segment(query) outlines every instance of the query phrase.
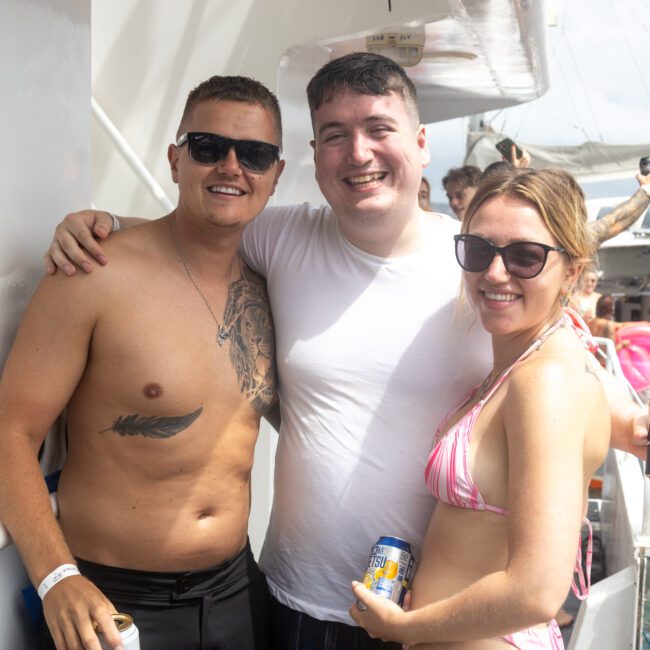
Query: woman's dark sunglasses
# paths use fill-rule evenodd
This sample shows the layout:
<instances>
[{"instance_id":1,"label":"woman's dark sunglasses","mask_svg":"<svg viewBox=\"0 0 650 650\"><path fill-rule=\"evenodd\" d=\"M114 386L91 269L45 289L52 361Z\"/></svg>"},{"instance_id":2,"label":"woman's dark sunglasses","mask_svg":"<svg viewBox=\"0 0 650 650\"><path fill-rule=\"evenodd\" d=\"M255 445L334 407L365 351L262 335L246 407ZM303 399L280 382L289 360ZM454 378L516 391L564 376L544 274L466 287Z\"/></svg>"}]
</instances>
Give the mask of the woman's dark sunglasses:
<instances>
[{"instance_id":1,"label":"woman's dark sunglasses","mask_svg":"<svg viewBox=\"0 0 650 650\"><path fill-rule=\"evenodd\" d=\"M177 141L178 148L188 143L190 158L197 163L207 165L214 165L226 157L231 148L234 148L239 163L248 170L255 172L265 172L280 158L280 147L269 143L252 140L239 140L227 138L216 134L200 132L188 132L180 136Z\"/></svg>"},{"instance_id":2,"label":"woman's dark sunglasses","mask_svg":"<svg viewBox=\"0 0 650 650\"><path fill-rule=\"evenodd\" d=\"M566 249L533 242L515 242L502 247L497 247L489 241L479 236L464 234L454 236L456 257L459 264L465 271L474 272L481 272L488 269L497 252L501 256L504 265L509 274L519 279L530 279L536 277L543 269L550 251L565 253Z\"/></svg>"}]
</instances>

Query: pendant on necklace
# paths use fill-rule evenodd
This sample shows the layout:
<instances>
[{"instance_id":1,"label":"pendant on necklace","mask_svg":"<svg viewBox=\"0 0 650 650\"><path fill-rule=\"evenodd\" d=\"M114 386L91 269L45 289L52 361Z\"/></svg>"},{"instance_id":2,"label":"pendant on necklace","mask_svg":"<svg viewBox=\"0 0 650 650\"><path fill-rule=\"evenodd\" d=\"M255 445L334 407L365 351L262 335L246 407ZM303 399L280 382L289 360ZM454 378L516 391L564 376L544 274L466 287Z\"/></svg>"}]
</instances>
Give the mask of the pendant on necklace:
<instances>
[{"instance_id":1,"label":"pendant on necklace","mask_svg":"<svg viewBox=\"0 0 650 650\"><path fill-rule=\"evenodd\" d=\"M224 342L228 340L230 335L228 331L222 326L223 327L220 327L217 333L216 341L220 347L222 347L224 343Z\"/></svg>"}]
</instances>

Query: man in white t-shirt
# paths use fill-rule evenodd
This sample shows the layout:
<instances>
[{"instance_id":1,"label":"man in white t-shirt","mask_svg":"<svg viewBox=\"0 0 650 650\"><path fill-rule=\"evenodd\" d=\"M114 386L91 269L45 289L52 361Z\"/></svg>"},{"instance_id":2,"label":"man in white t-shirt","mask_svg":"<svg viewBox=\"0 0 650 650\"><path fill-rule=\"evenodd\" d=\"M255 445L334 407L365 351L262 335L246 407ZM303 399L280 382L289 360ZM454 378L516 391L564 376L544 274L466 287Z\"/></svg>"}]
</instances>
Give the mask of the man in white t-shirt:
<instances>
[{"instance_id":1,"label":"man in white t-shirt","mask_svg":"<svg viewBox=\"0 0 650 650\"><path fill-rule=\"evenodd\" d=\"M318 72L307 88L314 130L313 146L317 180L331 207L300 206L270 209L241 240L250 265L267 278L275 326L282 421L276 459L274 507L260 561L275 599L276 648L363 648L398 647L369 640L362 631L349 627L349 577L363 573L371 546L382 535L397 536L414 544L417 554L434 504L423 483L423 469L439 422L489 370L490 344L478 325L471 330L455 307L461 280L452 249L457 221L421 210L417 201L423 167L430 162L424 130L419 121L414 88L402 69L391 61L371 54L353 54L329 63Z\"/></svg>"},{"instance_id":2,"label":"man in white t-shirt","mask_svg":"<svg viewBox=\"0 0 650 650\"><path fill-rule=\"evenodd\" d=\"M371 545L382 535L398 536L412 543L417 555L434 502L424 487L423 470L438 424L489 371L490 350L487 336L456 308L461 275L453 257L453 235L460 225L453 219L420 210L417 196L423 169L429 161L424 127L420 124L413 85L401 67L380 55L355 53L327 63L309 83L308 94L314 130L315 175L330 207L299 206L268 208L243 233L243 254L252 267L266 277L275 322L282 423L278 443L273 511L260 561L274 598L274 646L279 650L396 649L400 646L370 638L349 619L350 581L363 575ZM45 261L50 272L56 263L68 273L74 272L67 257L87 269L91 259L72 240L71 231L80 232L79 242L94 258L107 261L88 227L100 238L112 229L106 213L90 212L69 216L57 230L57 239Z\"/></svg>"}]
</instances>

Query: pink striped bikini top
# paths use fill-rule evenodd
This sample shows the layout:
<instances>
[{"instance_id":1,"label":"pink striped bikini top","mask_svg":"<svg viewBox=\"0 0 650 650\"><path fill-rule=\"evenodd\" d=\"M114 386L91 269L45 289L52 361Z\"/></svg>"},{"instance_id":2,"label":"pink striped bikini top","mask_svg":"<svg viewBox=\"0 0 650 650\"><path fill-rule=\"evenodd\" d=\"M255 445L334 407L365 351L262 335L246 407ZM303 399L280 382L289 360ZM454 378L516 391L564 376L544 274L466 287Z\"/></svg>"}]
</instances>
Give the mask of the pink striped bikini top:
<instances>
[{"instance_id":1,"label":"pink striped bikini top","mask_svg":"<svg viewBox=\"0 0 650 650\"><path fill-rule=\"evenodd\" d=\"M487 504L473 481L468 465L469 450L472 430L481 410L506 379L516 364L529 356L540 347L545 340L559 328L570 323L564 314L559 320L545 330L538 338L534 339L524 351L511 365L504 369L489 391L442 437L440 435L451 415L463 407L474 393L476 389L472 390L457 409L448 415L438 429L434 446L428 459L425 470L425 481L428 488L436 499L456 507L481 511L490 511L506 516L507 510L498 506Z\"/></svg>"},{"instance_id":2,"label":"pink striped bikini top","mask_svg":"<svg viewBox=\"0 0 650 650\"><path fill-rule=\"evenodd\" d=\"M436 499L456 507L478 511L488 511L507 516L507 510L499 506L487 504L475 484L469 471L468 460L471 431L483 407L518 363L529 356L541 346L546 339L561 327L567 325L573 329L587 349L593 340L572 314L565 314L533 341L515 361L504 370L485 396L460 419L444 436L440 437L441 432L452 414L464 406L477 389L472 390L459 407L447 416L436 433L436 440L425 469L425 479L427 487ZM583 573L581 548L579 545L574 570L579 576L580 589L573 578L572 589L577 598L584 600L589 593L592 558L592 526L586 517L583 522L588 525L589 531L586 558L586 571Z\"/></svg>"}]
</instances>

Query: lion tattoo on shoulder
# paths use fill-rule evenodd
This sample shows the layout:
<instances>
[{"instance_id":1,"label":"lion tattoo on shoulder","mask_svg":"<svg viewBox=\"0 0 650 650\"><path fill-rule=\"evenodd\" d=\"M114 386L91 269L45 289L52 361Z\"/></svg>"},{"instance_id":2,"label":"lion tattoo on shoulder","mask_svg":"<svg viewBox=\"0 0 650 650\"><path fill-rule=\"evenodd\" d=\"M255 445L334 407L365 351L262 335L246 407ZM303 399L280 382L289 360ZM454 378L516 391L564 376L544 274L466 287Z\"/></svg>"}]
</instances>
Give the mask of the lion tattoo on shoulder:
<instances>
[{"instance_id":1,"label":"lion tattoo on shoulder","mask_svg":"<svg viewBox=\"0 0 650 650\"><path fill-rule=\"evenodd\" d=\"M275 361L275 341L273 324L266 284L263 278L254 272L243 263L241 277L230 286L228 305L224 317L224 323L229 333L231 362L236 370L242 394L250 400L254 409L263 414L277 402L277 379Z\"/></svg>"}]
</instances>

